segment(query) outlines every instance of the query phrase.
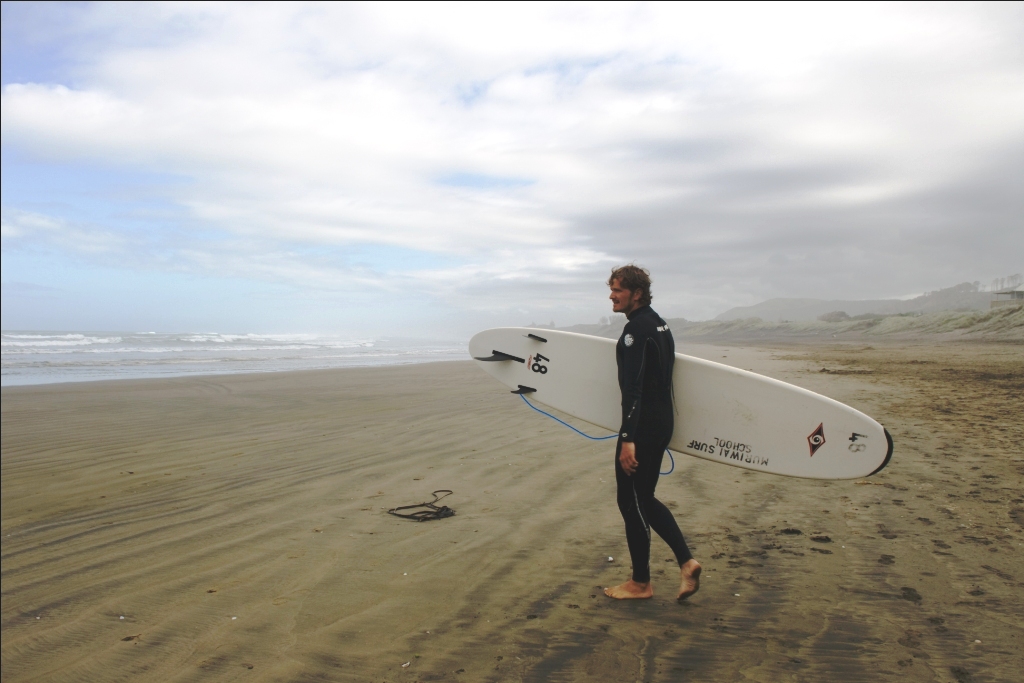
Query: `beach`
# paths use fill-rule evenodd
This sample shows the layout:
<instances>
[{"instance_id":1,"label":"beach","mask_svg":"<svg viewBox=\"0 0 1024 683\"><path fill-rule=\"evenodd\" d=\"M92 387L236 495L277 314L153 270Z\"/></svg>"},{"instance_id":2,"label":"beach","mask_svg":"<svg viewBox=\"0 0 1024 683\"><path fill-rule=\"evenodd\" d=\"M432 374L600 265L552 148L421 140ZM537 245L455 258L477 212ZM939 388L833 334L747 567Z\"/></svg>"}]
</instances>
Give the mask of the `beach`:
<instances>
[{"instance_id":1,"label":"beach","mask_svg":"<svg viewBox=\"0 0 1024 683\"><path fill-rule=\"evenodd\" d=\"M652 543L653 600L613 602L600 591L629 577L629 559L614 493L613 441L589 441L537 413L468 361L399 366L4 387L2 391L2 681L878 681L1008 681L1024 666L1024 422L1021 417L1024 371L1020 343L903 341L834 343L681 344L677 350L796 383L862 410L886 425L896 443L891 465L870 479L823 482L766 475L679 455L657 494L672 509L704 570L701 589L686 605L675 603L679 572L660 538ZM395 518L386 509L430 500L440 488L456 516L424 523Z\"/></svg>"}]
</instances>

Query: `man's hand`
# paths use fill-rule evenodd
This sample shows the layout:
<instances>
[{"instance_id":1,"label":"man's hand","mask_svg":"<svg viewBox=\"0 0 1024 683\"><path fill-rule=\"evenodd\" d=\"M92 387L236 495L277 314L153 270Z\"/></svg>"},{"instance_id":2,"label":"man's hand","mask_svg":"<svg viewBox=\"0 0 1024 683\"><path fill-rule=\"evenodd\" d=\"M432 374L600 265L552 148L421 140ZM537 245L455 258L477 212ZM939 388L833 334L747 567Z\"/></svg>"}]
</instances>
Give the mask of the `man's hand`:
<instances>
[{"instance_id":1,"label":"man's hand","mask_svg":"<svg viewBox=\"0 0 1024 683\"><path fill-rule=\"evenodd\" d=\"M632 475L636 471L638 464L635 454L635 443L631 442L622 442L619 456L620 464L627 475Z\"/></svg>"}]
</instances>

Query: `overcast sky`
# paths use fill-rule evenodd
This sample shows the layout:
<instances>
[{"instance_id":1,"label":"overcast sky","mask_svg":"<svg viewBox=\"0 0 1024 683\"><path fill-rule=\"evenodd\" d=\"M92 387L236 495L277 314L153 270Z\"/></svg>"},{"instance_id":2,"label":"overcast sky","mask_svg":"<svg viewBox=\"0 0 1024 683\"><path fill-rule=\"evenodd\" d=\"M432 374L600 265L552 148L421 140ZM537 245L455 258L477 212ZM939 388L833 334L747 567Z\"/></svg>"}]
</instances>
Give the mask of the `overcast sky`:
<instances>
[{"instance_id":1,"label":"overcast sky","mask_svg":"<svg viewBox=\"0 0 1024 683\"><path fill-rule=\"evenodd\" d=\"M495 325L592 322L609 313L604 282L612 265L635 261L653 271L655 307L663 316L705 320L727 309L774 297L891 298L1022 271L1024 252L1024 5L597 4L311 5L291 4L2 4L2 324L5 329L314 332L462 337Z\"/></svg>"}]
</instances>

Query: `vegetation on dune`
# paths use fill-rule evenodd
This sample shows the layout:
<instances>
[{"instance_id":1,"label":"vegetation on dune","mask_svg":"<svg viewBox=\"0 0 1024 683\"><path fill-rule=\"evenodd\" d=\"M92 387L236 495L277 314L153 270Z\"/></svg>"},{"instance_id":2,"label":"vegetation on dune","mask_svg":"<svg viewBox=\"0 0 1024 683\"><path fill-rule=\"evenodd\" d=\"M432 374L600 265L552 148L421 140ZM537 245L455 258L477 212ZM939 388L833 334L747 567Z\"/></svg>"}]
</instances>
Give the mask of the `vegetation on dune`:
<instances>
[{"instance_id":1,"label":"vegetation on dune","mask_svg":"<svg viewBox=\"0 0 1024 683\"><path fill-rule=\"evenodd\" d=\"M958 338L1015 341L1024 341L1024 305L980 311L946 311L923 314L863 315L851 317L836 311L813 321L788 321L770 322L755 318L727 321L690 322L683 320L669 320L678 338L778 338L874 336L912 337L938 335Z\"/></svg>"},{"instance_id":2,"label":"vegetation on dune","mask_svg":"<svg viewBox=\"0 0 1024 683\"><path fill-rule=\"evenodd\" d=\"M1024 305L978 311L945 311L921 314L907 313L888 315L864 314L851 317L840 311L828 313L813 321L782 321L772 322L756 318L694 322L679 318L667 320L677 339L699 340L818 339L870 337L889 337L900 339L920 337L996 341L1024 342ZM625 317L617 317L594 325L577 325L564 330L612 338L620 336Z\"/></svg>"}]
</instances>

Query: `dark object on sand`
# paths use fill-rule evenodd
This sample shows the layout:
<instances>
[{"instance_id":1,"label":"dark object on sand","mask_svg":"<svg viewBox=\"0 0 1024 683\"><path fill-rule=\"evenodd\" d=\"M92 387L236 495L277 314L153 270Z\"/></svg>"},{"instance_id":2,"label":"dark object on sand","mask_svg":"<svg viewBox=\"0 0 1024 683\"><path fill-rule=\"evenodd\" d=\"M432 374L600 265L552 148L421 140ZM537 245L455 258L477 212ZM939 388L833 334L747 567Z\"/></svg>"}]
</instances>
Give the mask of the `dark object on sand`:
<instances>
[{"instance_id":1,"label":"dark object on sand","mask_svg":"<svg viewBox=\"0 0 1024 683\"><path fill-rule=\"evenodd\" d=\"M419 522L450 517L455 515L455 511L451 508L443 505L441 506L436 505L440 500L454 493L450 490L437 490L432 492L434 501L417 504L398 507L388 510L389 514L400 517L414 520ZM404 510L412 510L418 508L425 508L414 512L408 513L398 512Z\"/></svg>"}]
</instances>

